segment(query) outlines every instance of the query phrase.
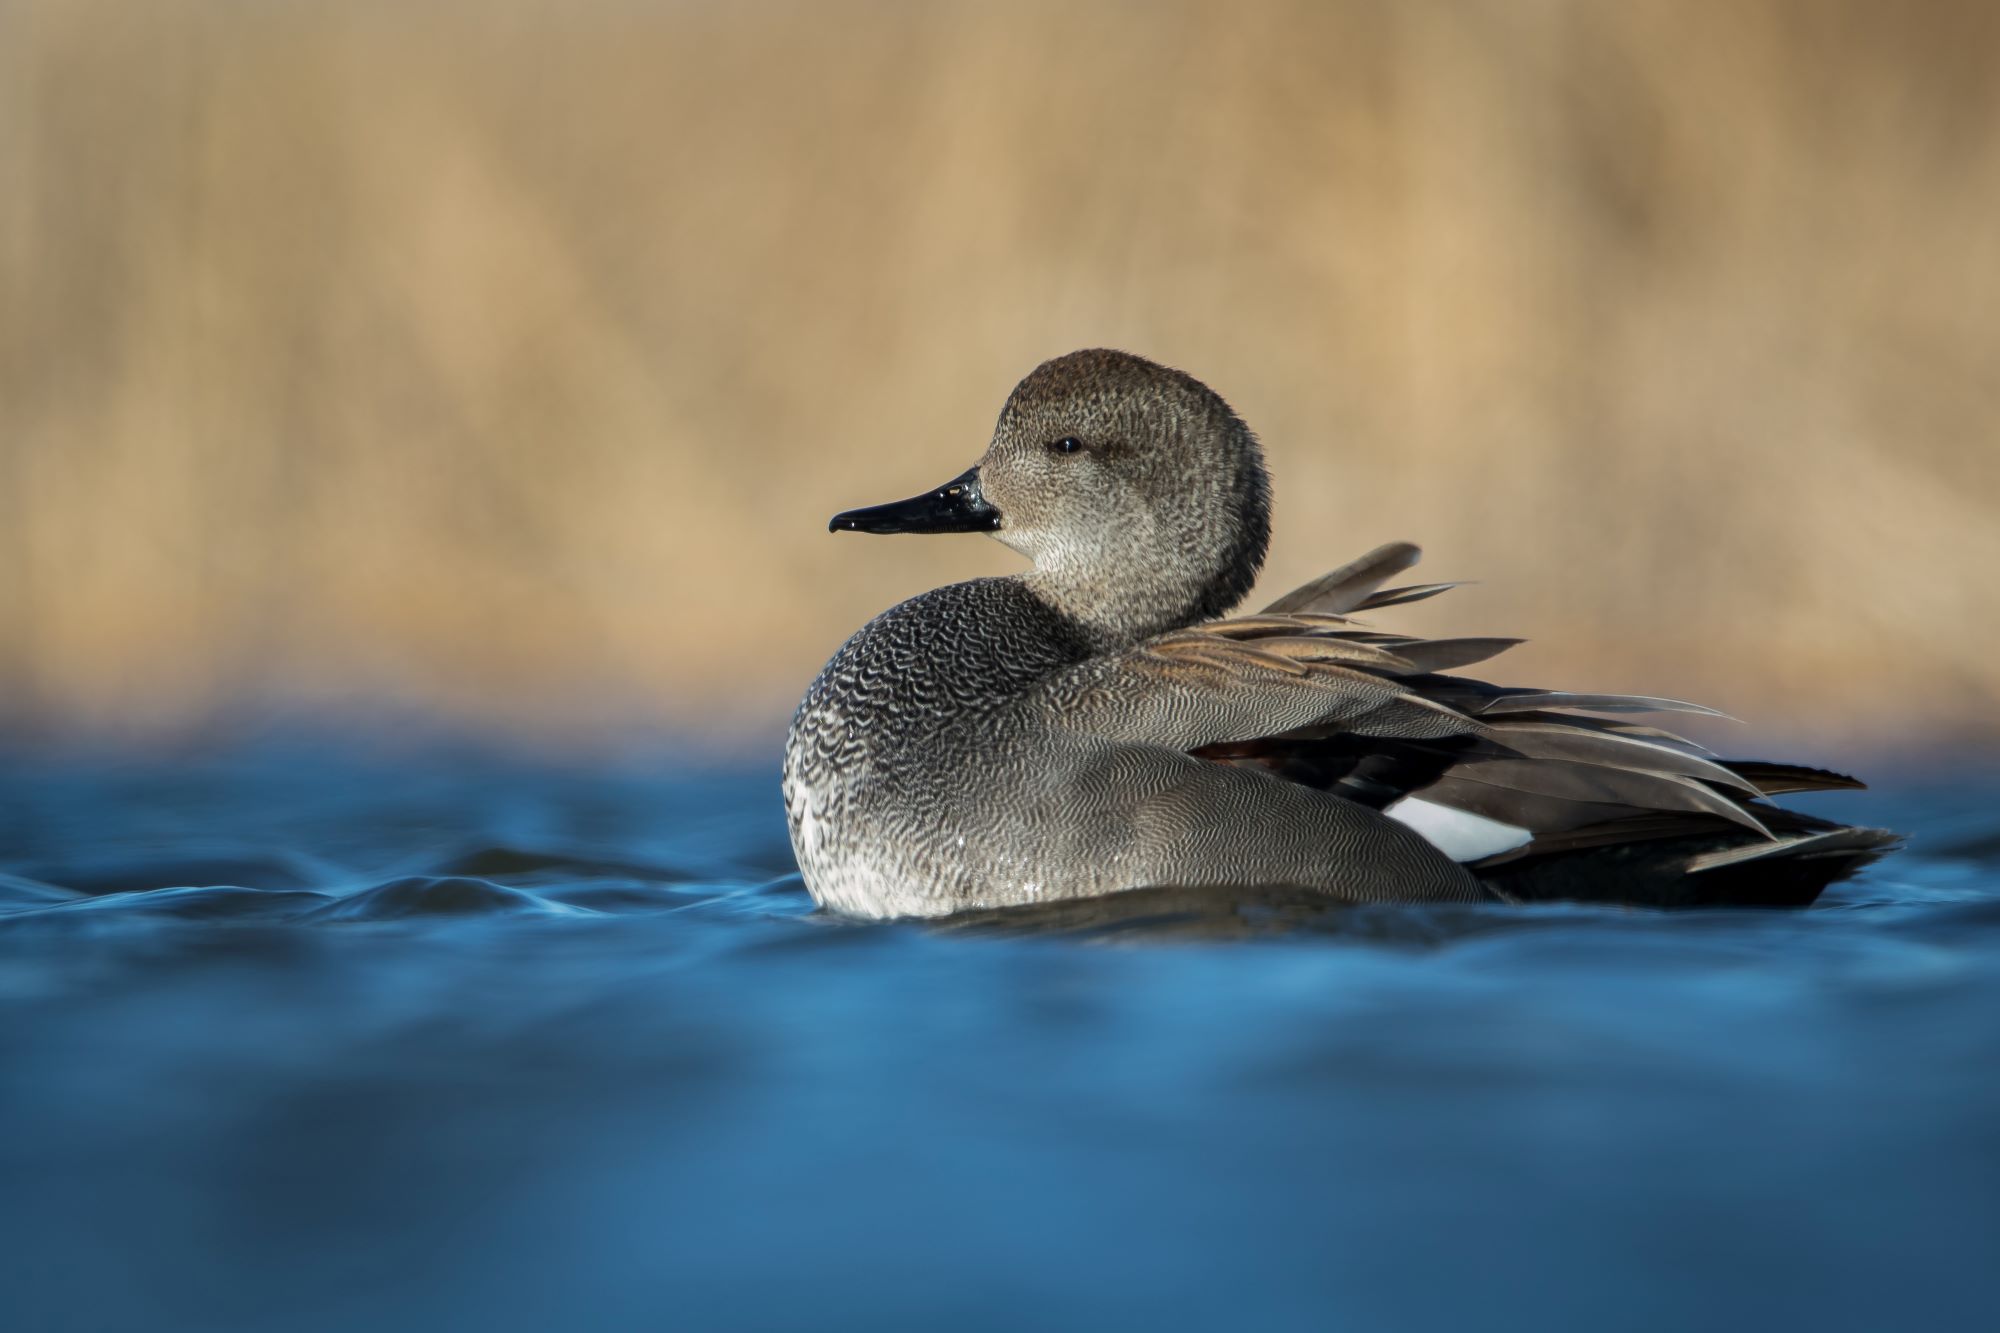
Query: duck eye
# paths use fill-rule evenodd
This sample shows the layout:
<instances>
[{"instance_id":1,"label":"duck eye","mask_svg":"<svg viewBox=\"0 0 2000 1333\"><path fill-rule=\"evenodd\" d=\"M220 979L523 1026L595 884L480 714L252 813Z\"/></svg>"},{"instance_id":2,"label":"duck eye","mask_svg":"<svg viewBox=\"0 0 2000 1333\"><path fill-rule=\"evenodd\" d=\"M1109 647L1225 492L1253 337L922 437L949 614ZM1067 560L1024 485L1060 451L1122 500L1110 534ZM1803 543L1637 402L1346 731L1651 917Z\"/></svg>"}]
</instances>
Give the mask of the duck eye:
<instances>
[{"instance_id":1,"label":"duck eye","mask_svg":"<svg viewBox=\"0 0 2000 1333\"><path fill-rule=\"evenodd\" d=\"M1084 448L1083 443L1075 436L1066 436L1050 443L1047 447L1054 452L1068 454L1073 454L1079 452Z\"/></svg>"}]
</instances>

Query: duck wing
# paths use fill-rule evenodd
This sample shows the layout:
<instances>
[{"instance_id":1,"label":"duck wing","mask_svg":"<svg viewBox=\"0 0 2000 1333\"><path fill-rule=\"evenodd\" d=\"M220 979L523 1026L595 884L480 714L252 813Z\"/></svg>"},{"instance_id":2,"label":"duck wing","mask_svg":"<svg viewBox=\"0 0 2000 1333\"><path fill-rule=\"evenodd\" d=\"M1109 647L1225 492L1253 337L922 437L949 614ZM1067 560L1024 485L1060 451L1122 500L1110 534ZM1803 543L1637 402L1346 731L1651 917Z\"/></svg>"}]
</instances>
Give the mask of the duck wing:
<instances>
[{"instance_id":1,"label":"duck wing","mask_svg":"<svg viewBox=\"0 0 2000 1333\"><path fill-rule=\"evenodd\" d=\"M1327 627L1302 620L1266 616L1244 621L1223 621L1159 636L1121 653L1099 656L1054 675L1012 705L1025 717L1105 740L1157 746L1198 753L1208 747L1237 745L1281 735L1333 735L1352 731L1447 738L1477 725L1453 707L1406 686L1402 677L1419 672L1416 661L1376 644L1320 631Z\"/></svg>"},{"instance_id":2,"label":"duck wing","mask_svg":"<svg viewBox=\"0 0 2000 1333\"><path fill-rule=\"evenodd\" d=\"M1634 713L1723 714L1697 704L1648 696L1568 692L1498 685L1451 673L1504 652L1520 640L1488 637L1427 639L1377 631L1347 614L1416 600L1456 585L1381 586L1417 561L1416 546L1392 542L1280 599L1262 613L1180 630L1066 671L1045 684L1051 698L1034 701L1076 728L1107 739L1172 747L1216 763L1256 769L1375 808L1412 825L1474 871L1493 871L1524 897L1536 866L1610 849L1630 884L1634 844L1650 844L1666 879L1784 856L1816 857L1820 883L1852 870L1893 841L1874 829L1829 839L1838 827L1784 811L1762 799L1778 792L1860 787L1854 779L1794 765L1724 761L1682 736L1628 719Z\"/></svg>"}]
</instances>

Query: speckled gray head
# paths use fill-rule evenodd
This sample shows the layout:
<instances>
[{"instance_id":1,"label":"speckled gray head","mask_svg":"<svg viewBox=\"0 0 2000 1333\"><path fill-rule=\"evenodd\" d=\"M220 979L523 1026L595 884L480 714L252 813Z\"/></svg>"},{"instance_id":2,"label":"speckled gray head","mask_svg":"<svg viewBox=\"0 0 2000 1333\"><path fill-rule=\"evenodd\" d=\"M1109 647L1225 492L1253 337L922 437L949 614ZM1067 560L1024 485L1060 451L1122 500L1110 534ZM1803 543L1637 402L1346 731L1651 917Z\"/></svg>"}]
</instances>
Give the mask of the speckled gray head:
<instances>
[{"instance_id":1,"label":"speckled gray head","mask_svg":"<svg viewBox=\"0 0 2000 1333\"><path fill-rule=\"evenodd\" d=\"M1001 411L991 443L976 467L936 490L910 500L836 515L831 529L885 533L985 531L1035 562L1029 586L1084 626L1102 646L1120 644L1222 614L1248 593L1263 559L1269 535L1269 485L1257 440L1221 397L1191 376L1122 351L1086 349L1044 362L1017 385Z\"/></svg>"}]
</instances>

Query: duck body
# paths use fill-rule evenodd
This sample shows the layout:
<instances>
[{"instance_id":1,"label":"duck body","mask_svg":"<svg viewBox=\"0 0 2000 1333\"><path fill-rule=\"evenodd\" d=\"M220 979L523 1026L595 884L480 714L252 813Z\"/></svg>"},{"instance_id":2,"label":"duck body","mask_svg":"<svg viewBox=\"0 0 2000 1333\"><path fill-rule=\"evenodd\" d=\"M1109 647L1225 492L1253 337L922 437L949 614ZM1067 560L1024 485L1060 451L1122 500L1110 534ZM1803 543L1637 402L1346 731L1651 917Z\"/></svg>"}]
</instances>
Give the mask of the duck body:
<instances>
[{"instance_id":1,"label":"duck body","mask_svg":"<svg viewBox=\"0 0 2000 1333\"><path fill-rule=\"evenodd\" d=\"M1416 547L1392 542L1246 617L1223 618L1251 586L1268 540L1268 488L1255 439L1216 394L1190 377L1125 353L1093 350L1046 362L1014 389L980 465L932 493L835 517L835 531L989 533L1033 559L1031 572L939 587L880 614L845 643L809 687L788 733L782 785L793 846L809 891L825 909L862 917L941 916L1163 888L1202 891L1283 887L1350 901L1464 902L1587 899L1655 905L1799 905L1894 844L1893 834L1818 821L1768 803L1772 793L1860 785L1840 776L1782 764L1729 764L1675 735L1621 719L1632 711L1712 711L1667 700L1504 687L1449 673L1516 643L1507 639L1427 640L1385 632L1353 616L1431 595L1452 585L1381 586L1417 559Z\"/></svg>"},{"instance_id":2,"label":"duck body","mask_svg":"<svg viewBox=\"0 0 2000 1333\"><path fill-rule=\"evenodd\" d=\"M920 595L879 616L845 644L810 688L792 725L783 786L794 848L809 889L823 907L856 916L938 916L969 909L1019 906L1159 885L1198 887L1264 884L1311 887L1348 899L1478 900L1488 896L1476 880L1410 829L1368 808L1256 770L1211 763L1168 745L1123 740L1065 722L1061 691L1086 688L1092 655L1087 634L1014 576L951 585Z\"/></svg>"}]
</instances>

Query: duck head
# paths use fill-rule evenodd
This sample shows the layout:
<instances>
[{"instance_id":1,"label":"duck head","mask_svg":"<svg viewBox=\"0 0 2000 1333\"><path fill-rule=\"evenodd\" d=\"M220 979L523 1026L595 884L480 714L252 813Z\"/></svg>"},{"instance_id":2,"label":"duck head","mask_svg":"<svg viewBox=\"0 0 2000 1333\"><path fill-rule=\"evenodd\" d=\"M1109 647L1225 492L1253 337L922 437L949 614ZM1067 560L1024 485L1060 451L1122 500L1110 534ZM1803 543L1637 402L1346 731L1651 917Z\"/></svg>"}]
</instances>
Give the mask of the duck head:
<instances>
[{"instance_id":1,"label":"duck head","mask_svg":"<svg viewBox=\"0 0 2000 1333\"><path fill-rule=\"evenodd\" d=\"M1219 395L1188 375L1124 352L1088 349L1037 366L1008 396L987 451L975 467L937 489L905 501L841 513L830 529L873 533L984 531L1034 561L1028 585L1110 647L1220 615L1246 595L1263 561L1269 534L1269 486L1259 447L1253 435Z\"/></svg>"}]
</instances>

